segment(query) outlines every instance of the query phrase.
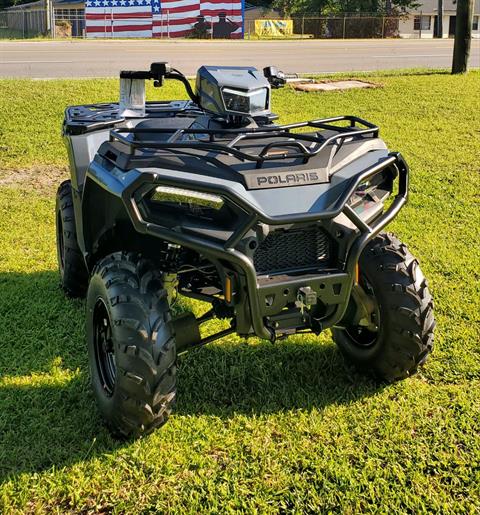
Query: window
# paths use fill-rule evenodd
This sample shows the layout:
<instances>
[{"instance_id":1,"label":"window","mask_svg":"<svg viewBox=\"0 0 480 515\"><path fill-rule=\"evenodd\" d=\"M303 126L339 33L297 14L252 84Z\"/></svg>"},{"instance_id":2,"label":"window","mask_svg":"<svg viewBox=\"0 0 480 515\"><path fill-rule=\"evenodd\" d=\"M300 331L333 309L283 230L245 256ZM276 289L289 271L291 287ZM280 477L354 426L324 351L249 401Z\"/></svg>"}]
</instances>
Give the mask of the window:
<instances>
[{"instance_id":1,"label":"window","mask_svg":"<svg viewBox=\"0 0 480 515\"><path fill-rule=\"evenodd\" d=\"M57 9L57 7L54 11L56 20L62 20L71 21L84 20L84 9Z\"/></svg>"},{"instance_id":2,"label":"window","mask_svg":"<svg viewBox=\"0 0 480 515\"><path fill-rule=\"evenodd\" d=\"M472 30L477 31L478 31L479 27L479 16L475 16L474 15L473 20Z\"/></svg>"},{"instance_id":3,"label":"window","mask_svg":"<svg viewBox=\"0 0 480 515\"><path fill-rule=\"evenodd\" d=\"M414 16L414 30L418 31L423 30L430 30L431 28L431 16L422 16L416 15L418 16Z\"/></svg>"}]
</instances>

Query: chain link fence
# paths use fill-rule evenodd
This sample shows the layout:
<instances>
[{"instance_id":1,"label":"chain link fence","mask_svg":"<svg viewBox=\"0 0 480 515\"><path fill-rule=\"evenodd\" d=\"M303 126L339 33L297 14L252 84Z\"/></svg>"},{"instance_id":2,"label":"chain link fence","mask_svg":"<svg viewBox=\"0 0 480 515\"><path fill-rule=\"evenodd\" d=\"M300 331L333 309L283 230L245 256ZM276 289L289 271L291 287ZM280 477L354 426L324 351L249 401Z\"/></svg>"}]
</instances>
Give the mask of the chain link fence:
<instances>
[{"instance_id":1,"label":"chain link fence","mask_svg":"<svg viewBox=\"0 0 480 515\"><path fill-rule=\"evenodd\" d=\"M354 39L410 37L419 38L426 27L425 23L415 24L414 17L356 16L329 16L322 17L305 15L293 16L287 20L267 20L279 26L288 22L289 30L284 33L277 31L273 34L258 31L258 20L249 19L247 14L244 21L244 39L309 39ZM9 9L0 11L0 38L24 39L28 38L45 37L58 39L65 38L78 38L93 37L109 39L122 37L122 23L105 16L105 25L96 33L87 32L84 9L54 8L48 18L45 9ZM177 36L177 24L170 24L168 14L155 17L150 33L141 34L137 37L147 37L168 38ZM205 39L215 38L214 25L218 20L203 17L202 23L191 23L189 29L183 31L182 37ZM129 19L129 24L145 23L145 19L139 20Z\"/></svg>"},{"instance_id":2,"label":"chain link fence","mask_svg":"<svg viewBox=\"0 0 480 515\"><path fill-rule=\"evenodd\" d=\"M405 18L397 17L359 16L341 16L315 17L306 15L304 16L292 16L293 28L292 33L284 36L291 38L337 39L370 38L389 38L400 37L400 23ZM254 38L258 36L255 25L255 20L247 20L245 24L245 38ZM274 37L282 38L281 34Z\"/></svg>"},{"instance_id":3,"label":"chain link fence","mask_svg":"<svg viewBox=\"0 0 480 515\"><path fill-rule=\"evenodd\" d=\"M29 38L33 38L45 35L47 32L47 19L45 10L8 9L0 11L0 38L22 39Z\"/></svg>"}]
</instances>

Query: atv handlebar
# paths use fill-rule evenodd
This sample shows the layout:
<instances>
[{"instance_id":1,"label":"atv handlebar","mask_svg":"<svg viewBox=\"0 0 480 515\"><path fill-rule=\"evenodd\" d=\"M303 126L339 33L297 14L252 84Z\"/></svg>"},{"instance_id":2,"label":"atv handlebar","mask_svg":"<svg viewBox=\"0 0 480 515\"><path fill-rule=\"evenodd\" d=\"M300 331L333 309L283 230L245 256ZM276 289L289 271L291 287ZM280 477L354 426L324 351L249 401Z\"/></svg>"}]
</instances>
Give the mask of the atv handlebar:
<instances>
[{"instance_id":1,"label":"atv handlebar","mask_svg":"<svg viewBox=\"0 0 480 515\"><path fill-rule=\"evenodd\" d=\"M284 87L287 82L287 76L284 72L280 71L274 66L270 66L263 69L263 74L270 84L272 88L278 89L279 88Z\"/></svg>"},{"instance_id":2,"label":"atv handlebar","mask_svg":"<svg viewBox=\"0 0 480 515\"><path fill-rule=\"evenodd\" d=\"M154 80L154 86L159 87L163 86L164 80L169 79L178 80L183 83L190 98L194 102L199 105L199 97L194 93L188 80L183 73L176 69L171 67L167 62L155 62L151 64L149 71L134 71L124 70L120 72L120 79L127 79ZM288 77L284 72L280 71L274 66L270 66L263 69L263 74L268 81L271 87L276 89L284 86L287 82Z\"/></svg>"},{"instance_id":3,"label":"atv handlebar","mask_svg":"<svg viewBox=\"0 0 480 515\"><path fill-rule=\"evenodd\" d=\"M198 104L198 96L194 93L188 80L180 71L173 68L166 62L156 62L151 64L149 71L131 71L125 70L120 72L120 79L133 79L154 80L154 87L162 87L165 79L172 79L182 82L191 100L197 104Z\"/></svg>"}]
</instances>

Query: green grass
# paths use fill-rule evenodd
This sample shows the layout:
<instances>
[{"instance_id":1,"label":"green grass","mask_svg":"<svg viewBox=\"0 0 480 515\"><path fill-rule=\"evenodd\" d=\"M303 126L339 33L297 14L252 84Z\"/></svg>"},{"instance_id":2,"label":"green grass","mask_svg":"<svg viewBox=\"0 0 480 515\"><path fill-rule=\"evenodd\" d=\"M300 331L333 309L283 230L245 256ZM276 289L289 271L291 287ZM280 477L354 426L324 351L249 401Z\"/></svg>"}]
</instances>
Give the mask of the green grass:
<instances>
[{"instance_id":1,"label":"green grass","mask_svg":"<svg viewBox=\"0 0 480 515\"><path fill-rule=\"evenodd\" d=\"M51 38L40 33L32 31L31 33L28 29L24 32L21 30L5 28L6 27L0 27L0 40L19 40L17 39L34 41L51 39Z\"/></svg>"},{"instance_id":2,"label":"green grass","mask_svg":"<svg viewBox=\"0 0 480 515\"><path fill-rule=\"evenodd\" d=\"M178 409L164 428L139 442L114 442L101 424L88 385L83 302L66 300L58 289L54 235L54 187L44 183L49 167L62 169L67 163L60 135L63 108L70 104L116 99L118 86L114 80L30 81L0 81L0 179L19 170L31 170L32 178L20 184L0 187L0 512L63 513L241 512L436 513L478 513L480 508L480 140L480 72L462 76L426 73L369 75L370 79L384 84L384 88L336 93L303 94L288 90L274 92L274 105L283 122L341 114L356 114L381 125L381 133L391 148L402 152L411 166L411 200L391 227L420 259L434 294L438 326L435 351L420 375L392 386L377 385L345 365L327 333L320 338L295 337L274 345L253 340L249 345L234 336L193 352L180 360ZM168 98L181 95L180 88L171 85L149 94Z\"/></svg>"}]
</instances>

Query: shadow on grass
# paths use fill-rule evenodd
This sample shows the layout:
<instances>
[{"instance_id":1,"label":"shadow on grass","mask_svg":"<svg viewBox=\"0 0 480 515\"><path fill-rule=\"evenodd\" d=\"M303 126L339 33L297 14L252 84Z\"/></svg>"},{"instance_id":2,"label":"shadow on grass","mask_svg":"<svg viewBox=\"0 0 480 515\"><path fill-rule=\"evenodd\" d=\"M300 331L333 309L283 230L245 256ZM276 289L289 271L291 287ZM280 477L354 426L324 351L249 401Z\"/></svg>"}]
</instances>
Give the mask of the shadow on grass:
<instances>
[{"instance_id":1,"label":"shadow on grass","mask_svg":"<svg viewBox=\"0 0 480 515\"><path fill-rule=\"evenodd\" d=\"M102 424L89 388L83 324L84 302L66 300L58 288L57 274L51 272L30 274L0 274L0 323L3 329L0 344L0 374L4 379L0 386L0 481L23 472L38 472L52 467L59 468L115 450L125 444L112 439ZM376 392L380 386L346 368L340 355L331 343L318 344L313 337L296 337L275 345L265 342L251 345L228 341L193 351L180 360L177 415L211 414L226 419L237 413L257 415L287 410L321 408L331 404L347 403Z\"/></svg>"}]
</instances>

